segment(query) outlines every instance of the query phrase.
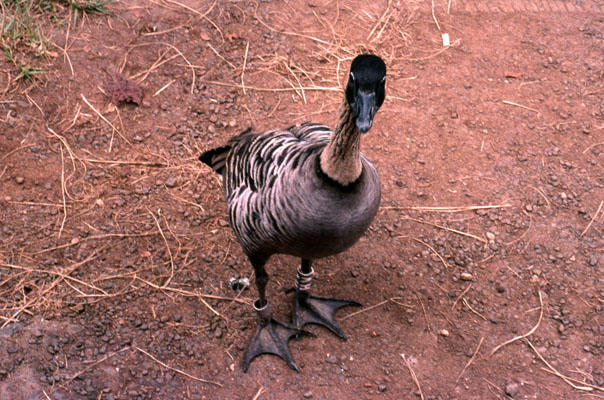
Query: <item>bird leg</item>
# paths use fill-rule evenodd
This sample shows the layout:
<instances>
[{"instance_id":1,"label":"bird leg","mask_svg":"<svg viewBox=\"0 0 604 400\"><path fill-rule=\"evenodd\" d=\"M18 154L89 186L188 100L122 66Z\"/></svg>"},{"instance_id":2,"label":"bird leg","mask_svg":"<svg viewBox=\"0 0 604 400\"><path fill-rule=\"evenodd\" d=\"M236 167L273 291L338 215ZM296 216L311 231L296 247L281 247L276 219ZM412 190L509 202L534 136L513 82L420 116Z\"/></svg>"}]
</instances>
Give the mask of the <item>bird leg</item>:
<instances>
[{"instance_id":1,"label":"bird leg","mask_svg":"<svg viewBox=\"0 0 604 400\"><path fill-rule=\"evenodd\" d=\"M307 324L317 324L325 326L341 338L346 340L346 336L336 323L334 317L335 312L340 308L346 306L362 306L358 302L342 299L313 296L309 294L312 283L313 270L311 266L312 260L302 259L302 264L298 269L295 287L287 290L287 292L294 291L294 301L292 313L293 326L301 330Z\"/></svg>"},{"instance_id":2,"label":"bird leg","mask_svg":"<svg viewBox=\"0 0 604 400\"><path fill-rule=\"evenodd\" d=\"M291 337L301 335L302 331L274 319L264 292L269 279L264 267L264 262L258 262L251 260L256 273L256 283L259 294L259 299L254 302L254 307L259 317L255 332L247 349L244 356L243 369L247 373L248 366L255 357L264 354L271 354L276 355L284 359L291 368L299 372L299 369L292 357L288 347L288 342Z\"/></svg>"}]
</instances>

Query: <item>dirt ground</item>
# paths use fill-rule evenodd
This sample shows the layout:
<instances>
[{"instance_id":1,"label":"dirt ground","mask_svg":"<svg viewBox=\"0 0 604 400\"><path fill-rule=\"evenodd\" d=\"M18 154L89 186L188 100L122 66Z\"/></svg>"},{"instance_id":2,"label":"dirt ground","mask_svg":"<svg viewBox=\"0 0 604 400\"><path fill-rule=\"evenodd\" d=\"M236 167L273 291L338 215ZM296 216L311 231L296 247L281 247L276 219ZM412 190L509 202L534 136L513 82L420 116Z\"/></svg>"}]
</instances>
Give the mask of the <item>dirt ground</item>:
<instances>
[{"instance_id":1,"label":"dirt ground","mask_svg":"<svg viewBox=\"0 0 604 400\"><path fill-rule=\"evenodd\" d=\"M42 26L52 43L47 57L37 60L47 71L30 82L18 78L11 63L0 63L0 347L0 399L600 399L604 397L604 7L601 0L489 1L476 5L468 0L426 2L295 0L282 2L135 0L108 5L114 15L90 14L74 22L66 13ZM298 375L277 357L261 356L243 374L242 355L257 321L251 306L256 288L236 292L229 287L230 278L251 277L252 270L230 230L218 178L196 160L199 154L247 128L268 129L311 120L333 125L342 96L341 89L351 58L367 49L381 55L388 64L387 99L362 147L381 173L382 207L368 233L349 252L315 262L315 293L357 300L365 307L342 309L337 315L349 341L343 342L322 327L309 327L317 336L290 341L290 349L301 370ZM271 258L269 294L276 317L288 321L292 299L282 291L292 285L298 260L282 256ZM112 105L106 79L120 73L144 90L142 102ZM26 57L31 49L21 46L16 56ZM448 33L451 46L443 46L442 33Z\"/></svg>"}]
</instances>

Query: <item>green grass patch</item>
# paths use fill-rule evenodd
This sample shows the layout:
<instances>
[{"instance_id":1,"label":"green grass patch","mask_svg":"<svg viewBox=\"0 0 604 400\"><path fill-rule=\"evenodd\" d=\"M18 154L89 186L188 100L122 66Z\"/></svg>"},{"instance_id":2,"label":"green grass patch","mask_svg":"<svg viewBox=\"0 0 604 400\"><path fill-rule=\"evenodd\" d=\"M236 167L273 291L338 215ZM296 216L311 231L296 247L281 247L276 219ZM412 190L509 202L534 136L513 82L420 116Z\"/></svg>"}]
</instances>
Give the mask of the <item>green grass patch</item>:
<instances>
[{"instance_id":1,"label":"green grass patch","mask_svg":"<svg viewBox=\"0 0 604 400\"><path fill-rule=\"evenodd\" d=\"M70 22L74 27L82 19L83 15L96 13L115 16L107 7L116 0L0 0L1 24L0 48L4 51L5 59L14 66L15 80L33 81L36 77L47 72L41 65L50 53L51 40L50 33L52 24L63 28Z\"/></svg>"}]
</instances>

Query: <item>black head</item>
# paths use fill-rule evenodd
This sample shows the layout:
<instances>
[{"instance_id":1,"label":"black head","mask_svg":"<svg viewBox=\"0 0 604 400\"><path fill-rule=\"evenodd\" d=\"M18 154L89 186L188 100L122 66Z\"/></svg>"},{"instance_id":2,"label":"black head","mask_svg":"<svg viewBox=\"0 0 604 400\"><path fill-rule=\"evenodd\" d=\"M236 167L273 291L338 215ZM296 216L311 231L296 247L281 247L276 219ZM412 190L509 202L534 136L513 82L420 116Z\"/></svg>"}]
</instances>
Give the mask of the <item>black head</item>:
<instances>
[{"instance_id":1,"label":"black head","mask_svg":"<svg viewBox=\"0 0 604 400\"><path fill-rule=\"evenodd\" d=\"M365 133L371 128L374 115L381 106L385 98L385 89L386 65L380 57L369 54L363 54L356 57L353 61L351 65L348 83L346 89L346 98L352 109L356 118L356 125L361 132Z\"/></svg>"}]
</instances>

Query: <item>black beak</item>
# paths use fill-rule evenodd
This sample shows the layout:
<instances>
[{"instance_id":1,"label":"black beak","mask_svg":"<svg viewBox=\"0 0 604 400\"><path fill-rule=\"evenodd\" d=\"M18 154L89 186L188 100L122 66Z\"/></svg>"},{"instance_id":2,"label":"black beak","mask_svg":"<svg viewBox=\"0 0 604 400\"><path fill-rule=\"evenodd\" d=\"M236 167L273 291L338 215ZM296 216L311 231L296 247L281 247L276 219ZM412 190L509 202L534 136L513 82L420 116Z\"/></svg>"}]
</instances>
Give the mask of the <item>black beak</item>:
<instances>
[{"instance_id":1,"label":"black beak","mask_svg":"<svg viewBox=\"0 0 604 400\"><path fill-rule=\"evenodd\" d=\"M354 110L356 117L356 125L361 133L366 133L372 126L373 118L377 110L376 103L376 97L374 92L366 92L359 90L357 94L353 110Z\"/></svg>"}]
</instances>

